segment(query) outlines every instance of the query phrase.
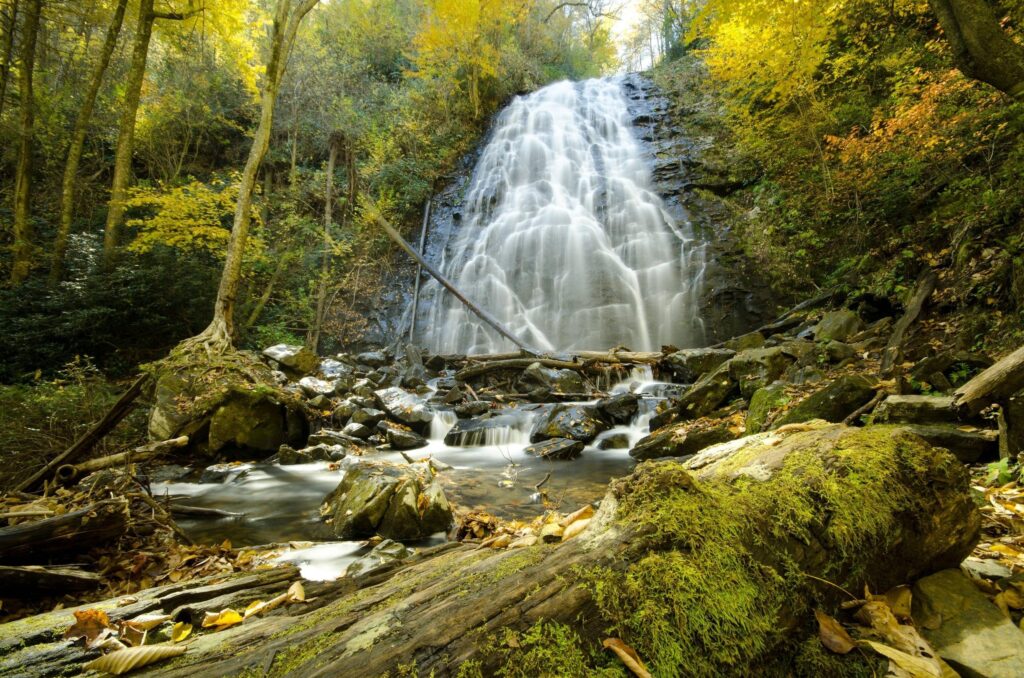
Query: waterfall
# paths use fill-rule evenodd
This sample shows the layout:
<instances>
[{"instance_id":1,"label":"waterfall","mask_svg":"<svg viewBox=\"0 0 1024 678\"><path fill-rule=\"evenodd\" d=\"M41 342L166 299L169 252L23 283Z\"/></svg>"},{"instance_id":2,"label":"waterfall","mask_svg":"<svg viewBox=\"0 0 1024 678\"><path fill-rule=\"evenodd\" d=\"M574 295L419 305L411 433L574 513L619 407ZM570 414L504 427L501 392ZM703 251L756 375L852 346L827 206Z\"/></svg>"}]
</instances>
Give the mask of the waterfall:
<instances>
[{"instance_id":1,"label":"waterfall","mask_svg":"<svg viewBox=\"0 0 1024 678\"><path fill-rule=\"evenodd\" d=\"M443 252L440 268L468 297L492 313L528 345L550 351L601 349L622 345L634 350L655 350L663 344L694 346L703 338L698 306L704 261L701 244L695 242L690 224L673 220L652 188L650 166L632 128L621 77L552 84L530 95L517 97L499 117L491 138L482 153L464 201L462 223ZM423 289L430 300L422 343L441 353L494 353L514 348L433 281Z\"/></svg>"}]
</instances>

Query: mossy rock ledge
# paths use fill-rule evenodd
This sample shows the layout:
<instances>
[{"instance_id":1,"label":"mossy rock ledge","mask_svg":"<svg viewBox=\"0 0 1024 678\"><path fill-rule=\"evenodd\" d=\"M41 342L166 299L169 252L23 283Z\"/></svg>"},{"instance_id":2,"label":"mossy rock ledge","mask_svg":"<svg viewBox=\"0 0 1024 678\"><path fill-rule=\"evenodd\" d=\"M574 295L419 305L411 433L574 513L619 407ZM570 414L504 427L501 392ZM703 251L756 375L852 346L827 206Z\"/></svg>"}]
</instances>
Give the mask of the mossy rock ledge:
<instances>
[{"instance_id":1,"label":"mossy rock ledge","mask_svg":"<svg viewBox=\"0 0 1024 678\"><path fill-rule=\"evenodd\" d=\"M145 669L145 675L394 676L626 676L614 656L599 649L601 639L616 635L635 648L655 676L771 676L872 675L861 654L829 655L815 638L814 607L835 611L843 595L822 579L852 591L881 590L960 563L980 534L980 517L970 497L967 471L953 456L899 427L876 426L860 429L814 422L713 446L687 461L644 462L631 475L614 483L585 532L566 542L502 551L449 544L396 565L317 586L314 604L289 606L215 634L200 634L184 656Z\"/></svg>"}]
</instances>

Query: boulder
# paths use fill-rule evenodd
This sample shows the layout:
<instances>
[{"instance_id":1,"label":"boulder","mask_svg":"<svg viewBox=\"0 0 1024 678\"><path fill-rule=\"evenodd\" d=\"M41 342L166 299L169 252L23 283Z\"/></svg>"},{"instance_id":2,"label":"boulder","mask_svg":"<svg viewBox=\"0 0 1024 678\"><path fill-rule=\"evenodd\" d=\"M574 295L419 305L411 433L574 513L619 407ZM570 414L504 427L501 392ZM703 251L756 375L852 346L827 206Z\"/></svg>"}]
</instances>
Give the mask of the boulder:
<instances>
[{"instance_id":1,"label":"boulder","mask_svg":"<svg viewBox=\"0 0 1024 678\"><path fill-rule=\"evenodd\" d=\"M762 347L765 343L765 338L763 334L755 331L729 340L724 343L725 348L738 351Z\"/></svg>"},{"instance_id":2,"label":"boulder","mask_svg":"<svg viewBox=\"0 0 1024 678\"><path fill-rule=\"evenodd\" d=\"M347 422L359 407L360 406L350 399L345 399L336 405L332 413L332 419L335 423L340 424Z\"/></svg>"},{"instance_id":3,"label":"boulder","mask_svg":"<svg viewBox=\"0 0 1024 678\"><path fill-rule=\"evenodd\" d=\"M630 439L629 435L623 432L607 432L602 434L594 441L597 448L602 450L617 449L628 449L630 446Z\"/></svg>"},{"instance_id":4,"label":"boulder","mask_svg":"<svg viewBox=\"0 0 1024 678\"><path fill-rule=\"evenodd\" d=\"M961 428L954 424L909 424L904 427L928 441L932 445L947 449L962 462L969 463L985 460L991 461L999 458L999 448L998 431L981 429L970 427Z\"/></svg>"},{"instance_id":5,"label":"boulder","mask_svg":"<svg viewBox=\"0 0 1024 678\"><path fill-rule=\"evenodd\" d=\"M569 460L578 458L583 452L585 445L582 441L560 438L552 438L529 446L524 449L525 454L538 456L550 460Z\"/></svg>"},{"instance_id":6,"label":"boulder","mask_svg":"<svg viewBox=\"0 0 1024 678\"><path fill-rule=\"evenodd\" d=\"M777 380L785 374L793 360L781 347L750 349L742 351L729 361L729 377L738 384L742 395L748 399L759 389Z\"/></svg>"},{"instance_id":7,"label":"boulder","mask_svg":"<svg viewBox=\"0 0 1024 678\"><path fill-rule=\"evenodd\" d=\"M909 395L889 395L875 408L873 422L878 423L902 423L925 424L957 422L958 418L953 406L953 398L949 396Z\"/></svg>"},{"instance_id":8,"label":"boulder","mask_svg":"<svg viewBox=\"0 0 1024 678\"><path fill-rule=\"evenodd\" d=\"M311 376L307 376L300 379L298 383L299 387L306 396L312 398L318 396L330 396L334 394L336 389L336 382L330 381Z\"/></svg>"},{"instance_id":9,"label":"boulder","mask_svg":"<svg viewBox=\"0 0 1024 678\"><path fill-rule=\"evenodd\" d=\"M703 375L714 370L734 356L736 352L730 349L721 349L703 348L701 349L684 349L671 354L664 359L667 366L675 376L676 380L685 383L694 383Z\"/></svg>"},{"instance_id":10,"label":"boulder","mask_svg":"<svg viewBox=\"0 0 1024 678\"><path fill-rule=\"evenodd\" d=\"M642 439L630 450L629 455L638 461L667 457L686 457L694 454L709 446L733 440L740 434L731 428L728 422L721 420L699 420L671 425L658 430Z\"/></svg>"},{"instance_id":11,"label":"boulder","mask_svg":"<svg viewBox=\"0 0 1024 678\"><path fill-rule=\"evenodd\" d=\"M796 365L802 367L817 365L820 353L820 347L815 343L811 341L799 339L794 339L781 343L780 347L784 353L794 359Z\"/></svg>"},{"instance_id":12,"label":"boulder","mask_svg":"<svg viewBox=\"0 0 1024 678\"><path fill-rule=\"evenodd\" d=\"M349 564L345 571L345 577L354 577L361 574L365 574L377 568L409 557L414 552L399 542L388 539L384 539L365 555L358 558Z\"/></svg>"},{"instance_id":13,"label":"boulder","mask_svg":"<svg viewBox=\"0 0 1024 678\"><path fill-rule=\"evenodd\" d=\"M331 358L324 358L319 365L318 372L324 379L335 380L345 377L349 377L353 375L354 369L351 365Z\"/></svg>"},{"instance_id":14,"label":"boulder","mask_svg":"<svg viewBox=\"0 0 1024 678\"><path fill-rule=\"evenodd\" d=\"M472 401L457 405L453 409L457 417L464 418L477 417L486 414L490 411L490 404L485 401Z\"/></svg>"},{"instance_id":15,"label":"boulder","mask_svg":"<svg viewBox=\"0 0 1024 678\"><path fill-rule=\"evenodd\" d=\"M211 453L227 448L256 452L274 452L283 444L296 438L291 433L284 409L278 404L256 395L238 393L231 396L214 410L210 422L208 443Z\"/></svg>"},{"instance_id":16,"label":"boulder","mask_svg":"<svg viewBox=\"0 0 1024 678\"><path fill-rule=\"evenodd\" d=\"M730 363L724 363L716 369L707 374L695 383L678 401L678 409L682 416L690 418L699 418L709 414L721 405L736 390L736 384L730 375Z\"/></svg>"},{"instance_id":17,"label":"boulder","mask_svg":"<svg viewBox=\"0 0 1024 678\"><path fill-rule=\"evenodd\" d=\"M529 392L541 387L557 394L572 394L583 393L587 391L581 376L578 371L567 369L556 369L543 367L540 362L532 364L524 370L516 386L523 392Z\"/></svg>"},{"instance_id":18,"label":"boulder","mask_svg":"<svg viewBox=\"0 0 1024 678\"><path fill-rule=\"evenodd\" d=\"M850 345L841 341L831 340L825 346L825 353L830 362L835 363L840 363L856 356L856 350Z\"/></svg>"},{"instance_id":19,"label":"boulder","mask_svg":"<svg viewBox=\"0 0 1024 678\"><path fill-rule=\"evenodd\" d=\"M283 465L290 465L310 463L321 461L339 461L346 456L345 446L339 445L328 445L322 443L297 450L287 445L282 445L278 452L278 464Z\"/></svg>"},{"instance_id":20,"label":"boulder","mask_svg":"<svg viewBox=\"0 0 1024 678\"><path fill-rule=\"evenodd\" d=\"M784 384L776 383L757 390L751 398L746 417L745 425L747 434L759 433L763 430L773 414L780 410L789 400Z\"/></svg>"},{"instance_id":21,"label":"boulder","mask_svg":"<svg viewBox=\"0 0 1024 678\"><path fill-rule=\"evenodd\" d=\"M320 361L316 354L304 346L283 344L279 344L264 349L263 355L277 363L287 373L306 375L316 370Z\"/></svg>"},{"instance_id":22,"label":"boulder","mask_svg":"<svg viewBox=\"0 0 1024 678\"><path fill-rule=\"evenodd\" d=\"M444 441L446 445L458 447L467 447L506 444L519 435L520 428L523 424L523 415L517 413L505 412L498 410L470 419L459 419L446 434Z\"/></svg>"},{"instance_id":23,"label":"boulder","mask_svg":"<svg viewBox=\"0 0 1024 678\"><path fill-rule=\"evenodd\" d=\"M861 375L847 375L838 378L825 387L806 398L772 423L774 427L820 419L830 422L842 422L845 418L870 401L875 395L875 381Z\"/></svg>"},{"instance_id":24,"label":"boulder","mask_svg":"<svg viewBox=\"0 0 1024 678\"><path fill-rule=\"evenodd\" d=\"M339 446L348 453L352 453L358 455L362 453L364 442L356 438L339 431L328 429L323 429L311 435L310 435L307 441L307 446L322 445L335 446Z\"/></svg>"},{"instance_id":25,"label":"boulder","mask_svg":"<svg viewBox=\"0 0 1024 678\"><path fill-rule=\"evenodd\" d=\"M369 399L374 399L374 393L376 386L372 381L366 378L360 378L351 385L349 389L352 394L359 397Z\"/></svg>"},{"instance_id":26,"label":"boulder","mask_svg":"<svg viewBox=\"0 0 1024 678\"><path fill-rule=\"evenodd\" d=\"M396 540L412 540L425 538L435 533L446 531L453 521L452 509L438 480L430 475L429 469L420 465L400 465L362 461L348 466L342 481L326 498L320 510L321 517L330 524L334 535L341 540L379 535Z\"/></svg>"},{"instance_id":27,"label":"boulder","mask_svg":"<svg viewBox=\"0 0 1024 678\"><path fill-rule=\"evenodd\" d=\"M375 391L375 396L379 405L391 418L411 426L418 427L431 423L434 413L424 398L396 387Z\"/></svg>"},{"instance_id":28,"label":"boulder","mask_svg":"<svg viewBox=\"0 0 1024 678\"><path fill-rule=\"evenodd\" d=\"M595 406L600 413L607 419L612 422L618 424L626 424L630 423L637 413L639 408L639 397L631 393L624 393L599 400Z\"/></svg>"},{"instance_id":29,"label":"boulder","mask_svg":"<svg viewBox=\"0 0 1024 678\"><path fill-rule=\"evenodd\" d=\"M825 313L815 329L814 334L816 340L820 342L837 341L845 341L863 329L863 323L857 313L844 309Z\"/></svg>"},{"instance_id":30,"label":"boulder","mask_svg":"<svg viewBox=\"0 0 1024 678\"><path fill-rule=\"evenodd\" d=\"M341 430L342 434L364 440L370 437L373 432L372 428L362 423L354 422L350 422Z\"/></svg>"},{"instance_id":31,"label":"boulder","mask_svg":"<svg viewBox=\"0 0 1024 678\"><path fill-rule=\"evenodd\" d=\"M371 351L357 354L354 359L358 364L373 368L382 367L390 363L387 357L382 351Z\"/></svg>"},{"instance_id":32,"label":"boulder","mask_svg":"<svg viewBox=\"0 0 1024 678\"><path fill-rule=\"evenodd\" d=\"M530 434L530 441L534 443L553 438L566 438L588 443L594 439L599 433L607 429L608 425L599 416L596 409L587 406L575 405L557 405L545 412L540 414Z\"/></svg>"},{"instance_id":33,"label":"boulder","mask_svg":"<svg viewBox=\"0 0 1024 678\"><path fill-rule=\"evenodd\" d=\"M382 421L377 424L377 430L381 431L385 436L392 448L400 450L416 449L427 446L428 442L424 437L404 426L390 421Z\"/></svg>"},{"instance_id":34,"label":"boulder","mask_svg":"<svg viewBox=\"0 0 1024 678\"><path fill-rule=\"evenodd\" d=\"M959 569L947 569L919 580L914 584L912 600L913 617L922 634L935 650L953 669L966 678L1018 678L1024 674L1024 635Z\"/></svg>"},{"instance_id":35,"label":"boulder","mask_svg":"<svg viewBox=\"0 0 1024 678\"><path fill-rule=\"evenodd\" d=\"M361 424L371 428L375 426L387 416L383 411L371 408L361 408L354 411L350 418L350 423Z\"/></svg>"}]
</instances>

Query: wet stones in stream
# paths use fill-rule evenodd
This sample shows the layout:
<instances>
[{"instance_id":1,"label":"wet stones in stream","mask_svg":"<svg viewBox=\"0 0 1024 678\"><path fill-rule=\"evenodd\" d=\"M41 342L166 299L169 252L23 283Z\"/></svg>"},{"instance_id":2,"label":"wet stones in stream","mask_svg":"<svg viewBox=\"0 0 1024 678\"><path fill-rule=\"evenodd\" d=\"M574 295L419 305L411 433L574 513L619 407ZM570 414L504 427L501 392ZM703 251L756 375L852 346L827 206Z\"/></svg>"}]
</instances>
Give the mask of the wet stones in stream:
<instances>
[{"instance_id":1,"label":"wet stones in stream","mask_svg":"<svg viewBox=\"0 0 1024 678\"><path fill-rule=\"evenodd\" d=\"M616 424L629 424L636 415L639 408L639 397L632 393L624 393L600 400L595 405L598 411L607 419Z\"/></svg>"},{"instance_id":2,"label":"wet stones in stream","mask_svg":"<svg viewBox=\"0 0 1024 678\"><path fill-rule=\"evenodd\" d=\"M377 430L383 434L392 448L398 450L407 450L421 448L428 445L427 439L403 425L388 421L382 421L377 424Z\"/></svg>"},{"instance_id":3,"label":"wet stones in stream","mask_svg":"<svg viewBox=\"0 0 1024 678\"><path fill-rule=\"evenodd\" d=\"M421 464L401 465L379 462L358 461L346 466L344 477L335 490L327 496L320 510L321 517L328 523L334 536L340 539L349 539L377 535L394 540L409 540L425 538L435 533L446 531L453 522L452 508L438 480L433 477L429 468Z\"/></svg>"},{"instance_id":4,"label":"wet stones in stream","mask_svg":"<svg viewBox=\"0 0 1024 678\"><path fill-rule=\"evenodd\" d=\"M280 465L290 465L311 463L319 461L338 461L346 457L346 448L341 445L330 445L321 443L297 450L287 445L282 445L279 449L277 457Z\"/></svg>"},{"instance_id":5,"label":"wet stones in stream","mask_svg":"<svg viewBox=\"0 0 1024 678\"><path fill-rule=\"evenodd\" d=\"M609 425L599 414L596 408L588 406L574 405L556 405L538 416L530 435L530 441L535 443L554 438L565 438L587 443L595 439L598 434L608 429Z\"/></svg>"},{"instance_id":6,"label":"wet stones in stream","mask_svg":"<svg viewBox=\"0 0 1024 678\"><path fill-rule=\"evenodd\" d=\"M510 440L521 424L521 415L508 411L494 411L473 418L459 419L447 433L444 439L446 445L454 447L466 447L493 444L502 444Z\"/></svg>"},{"instance_id":7,"label":"wet stones in stream","mask_svg":"<svg viewBox=\"0 0 1024 678\"><path fill-rule=\"evenodd\" d=\"M392 387L385 389L377 390L374 395L381 408L393 419L408 425L416 427L424 426L430 423L434 417L434 413L424 398L397 387Z\"/></svg>"},{"instance_id":8,"label":"wet stones in stream","mask_svg":"<svg viewBox=\"0 0 1024 678\"><path fill-rule=\"evenodd\" d=\"M523 450L526 454L540 457L544 459L553 460L570 460L578 458L583 452L585 445L582 441L560 438L553 438L528 446Z\"/></svg>"}]
</instances>

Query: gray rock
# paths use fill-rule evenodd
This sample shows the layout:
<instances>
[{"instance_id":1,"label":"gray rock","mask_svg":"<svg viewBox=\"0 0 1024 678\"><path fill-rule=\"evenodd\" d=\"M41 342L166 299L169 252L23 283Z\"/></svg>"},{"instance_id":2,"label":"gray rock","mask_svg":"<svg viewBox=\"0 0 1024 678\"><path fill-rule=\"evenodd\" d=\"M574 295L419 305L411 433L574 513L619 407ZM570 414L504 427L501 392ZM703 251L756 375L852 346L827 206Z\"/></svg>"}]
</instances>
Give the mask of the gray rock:
<instances>
[{"instance_id":1,"label":"gray rock","mask_svg":"<svg viewBox=\"0 0 1024 678\"><path fill-rule=\"evenodd\" d=\"M914 585L912 601L914 619L924 637L951 667L966 678L1020 678L1024 673L1024 635L960 570L944 570L920 580Z\"/></svg>"},{"instance_id":2,"label":"gray rock","mask_svg":"<svg viewBox=\"0 0 1024 678\"><path fill-rule=\"evenodd\" d=\"M596 410L591 407L576 405L556 405L546 412L539 415L530 436L530 441L534 443L553 438L566 438L588 443L594 439L599 433L607 429L608 425L598 416Z\"/></svg>"},{"instance_id":3,"label":"gray rock","mask_svg":"<svg viewBox=\"0 0 1024 678\"><path fill-rule=\"evenodd\" d=\"M751 398L746 417L745 426L747 434L754 434L762 431L772 415L788 403L789 399L785 391L785 385L781 383L776 383L757 390Z\"/></svg>"},{"instance_id":4,"label":"gray rock","mask_svg":"<svg viewBox=\"0 0 1024 678\"><path fill-rule=\"evenodd\" d=\"M559 394L582 393L586 391L582 378L578 372L568 369L556 369L543 367L539 362L530 365L522 374L517 385L523 392L530 392L537 388L543 388Z\"/></svg>"},{"instance_id":5,"label":"gray rock","mask_svg":"<svg viewBox=\"0 0 1024 678\"><path fill-rule=\"evenodd\" d=\"M300 379L298 384L300 388L306 396L311 398L320 395L328 397L334 394L336 386L335 381L329 381L310 376L307 376Z\"/></svg>"},{"instance_id":6,"label":"gray rock","mask_svg":"<svg viewBox=\"0 0 1024 678\"><path fill-rule=\"evenodd\" d=\"M794 360L780 347L743 350L729 361L729 377L739 385L741 394L748 399L759 389L777 380L785 374Z\"/></svg>"},{"instance_id":7,"label":"gray rock","mask_svg":"<svg viewBox=\"0 0 1024 678\"><path fill-rule=\"evenodd\" d=\"M599 400L595 406L600 413L606 418L612 422L618 424L628 424L637 414L639 407L639 398L635 394L629 393L624 393Z\"/></svg>"},{"instance_id":8,"label":"gray rock","mask_svg":"<svg viewBox=\"0 0 1024 678\"><path fill-rule=\"evenodd\" d=\"M386 355L380 351L372 351L361 353L355 356L355 361L359 364L374 368L386 366L389 361Z\"/></svg>"},{"instance_id":9,"label":"gray rock","mask_svg":"<svg viewBox=\"0 0 1024 678\"><path fill-rule=\"evenodd\" d=\"M310 463L321 461L339 461L346 456L345 448L340 445L329 445L321 443L297 450L285 445L281 446L278 452L278 463L282 465L290 465Z\"/></svg>"},{"instance_id":10,"label":"gray rock","mask_svg":"<svg viewBox=\"0 0 1024 678\"><path fill-rule=\"evenodd\" d=\"M585 445L581 441L559 438L552 438L529 446L524 449L525 454L538 456L550 460L570 460L578 458L582 453Z\"/></svg>"},{"instance_id":11,"label":"gray rock","mask_svg":"<svg viewBox=\"0 0 1024 678\"><path fill-rule=\"evenodd\" d=\"M998 432L994 430L977 429L969 430L963 430L954 424L909 424L904 427L923 438L931 444L948 450L961 461L965 463L972 463L984 460L996 460L999 456Z\"/></svg>"},{"instance_id":12,"label":"gray rock","mask_svg":"<svg viewBox=\"0 0 1024 678\"><path fill-rule=\"evenodd\" d=\"M412 426L422 426L432 421L434 414L424 398L396 387L376 391L374 395L382 409L393 419Z\"/></svg>"},{"instance_id":13,"label":"gray rock","mask_svg":"<svg viewBox=\"0 0 1024 678\"><path fill-rule=\"evenodd\" d=\"M730 375L730 363L724 363L712 372L707 374L698 381L683 395L678 404L678 410L683 416L691 418L699 418L709 414L721 405L734 391L737 385Z\"/></svg>"},{"instance_id":14,"label":"gray rock","mask_svg":"<svg viewBox=\"0 0 1024 678\"><path fill-rule=\"evenodd\" d=\"M705 374L714 370L734 356L736 351L728 349L687 349L675 352L664 359L666 364L673 373L678 381L692 384Z\"/></svg>"},{"instance_id":15,"label":"gray rock","mask_svg":"<svg viewBox=\"0 0 1024 678\"><path fill-rule=\"evenodd\" d=\"M1012 575L1012 571L1008 568L993 560L972 557L968 557L961 564L961 569L970 577L982 579L998 580Z\"/></svg>"},{"instance_id":16,"label":"gray rock","mask_svg":"<svg viewBox=\"0 0 1024 678\"><path fill-rule=\"evenodd\" d=\"M323 445L332 446L340 446L343 450L357 454L361 453L362 449L363 441L338 431L329 429L323 429L309 436L307 442L307 446Z\"/></svg>"},{"instance_id":17,"label":"gray rock","mask_svg":"<svg viewBox=\"0 0 1024 678\"><path fill-rule=\"evenodd\" d=\"M350 418L350 423L362 424L372 428L385 418L385 412L376 409L368 408L360 408L354 412Z\"/></svg>"},{"instance_id":18,"label":"gray rock","mask_svg":"<svg viewBox=\"0 0 1024 678\"><path fill-rule=\"evenodd\" d=\"M780 346L785 354L793 358L797 366L803 367L817 365L820 352L820 348L815 342L799 339L783 342Z\"/></svg>"},{"instance_id":19,"label":"gray rock","mask_svg":"<svg viewBox=\"0 0 1024 678\"><path fill-rule=\"evenodd\" d=\"M376 386L373 382L365 378L361 378L354 382L349 389L352 394L364 398L371 399L374 397L374 393Z\"/></svg>"},{"instance_id":20,"label":"gray rock","mask_svg":"<svg viewBox=\"0 0 1024 678\"><path fill-rule=\"evenodd\" d=\"M321 516L330 523L335 537L345 539L377 535L396 540L422 539L438 532L445 532L453 521L452 509L437 479L429 477L427 469L419 469L420 465L398 465L362 461L347 468L343 479L336 489L327 496L320 510Z\"/></svg>"},{"instance_id":21,"label":"gray rock","mask_svg":"<svg viewBox=\"0 0 1024 678\"><path fill-rule=\"evenodd\" d=\"M264 452L275 452L278 447L294 438L291 434L295 426L291 425L286 413L280 405L260 397L237 394L228 399L214 411L210 421L209 438L209 448L213 453L226 448L236 448L249 451Z\"/></svg>"},{"instance_id":22,"label":"gray rock","mask_svg":"<svg viewBox=\"0 0 1024 678\"><path fill-rule=\"evenodd\" d=\"M477 417L485 414L490 411L490 404L485 401L471 401L466 403L454 406L453 410L459 418L464 418Z\"/></svg>"},{"instance_id":23,"label":"gray rock","mask_svg":"<svg viewBox=\"0 0 1024 678\"><path fill-rule=\"evenodd\" d=\"M373 432L373 429L362 423L354 422L350 422L342 429L342 433L345 435L360 439L368 439Z\"/></svg>"},{"instance_id":24,"label":"gray rock","mask_svg":"<svg viewBox=\"0 0 1024 678\"><path fill-rule=\"evenodd\" d=\"M628 449L630 446L630 438L626 433L618 432L612 432L600 435L596 441L596 447L601 450L616 449Z\"/></svg>"},{"instance_id":25,"label":"gray rock","mask_svg":"<svg viewBox=\"0 0 1024 678\"><path fill-rule=\"evenodd\" d=\"M850 345L842 342L833 340L828 342L825 347L825 352L830 362L835 363L840 363L855 356L857 351Z\"/></svg>"},{"instance_id":26,"label":"gray rock","mask_svg":"<svg viewBox=\"0 0 1024 678\"><path fill-rule=\"evenodd\" d=\"M759 332L752 332L727 340L724 344L725 348L739 351L763 347L765 343L765 336Z\"/></svg>"},{"instance_id":27,"label":"gray rock","mask_svg":"<svg viewBox=\"0 0 1024 678\"><path fill-rule=\"evenodd\" d=\"M825 342L833 340L838 341L845 341L863 329L863 323L860 318L855 312L843 309L826 313L819 322L815 329L814 335L816 340Z\"/></svg>"},{"instance_id":28,"label":"gray rock","mask_svg":"<svg viewBox=\"0 0 1024 678\"><path fill-rule=\"evenodd\" d=\"M321 361L319 367L319 373L324 379L333 380L351 376L354 368L350 365L331 358L326 358Z\"/></svg>"},{"instance_id":29,"label":"gray rock","mask_svg":"<svg viewBox=\"0 0 1024 678\"><path fill-rule=\"evenodd\" d=\"M949 396L903 395L890 395L879 404L874 411L874 423L906 423L923 424L955 422L959 419L953 407L953 398Z\"/></svg>"},{"instance_id":30,"label":"gray rock","mask_svg":"<svg viewBox=\"0 0 1024 678\"><path fill-rule=\"evenodd\" d=\"M263 351L263 355L277 363L288 371L304 375L312 372L318 367L319 359L314 353L304 346L279 344L267 348Z\"/></svg>"},{"instance_id":31,"label":"gray rock","mask_svg":"<svg viewBox=\"0 0 1024 678\"><path fill-rule=\"evenodd\" d=\"M773 423L773 427L819 419L831 422L842 422L845 418L870 401L875 395L875 381L860 375L849 375L840 377L802 401Z\"/></svg>"},{"instance_id":32,"label":"gray rock","mask_svg":"<svg viewBox=\"0 0 1024 678\"><path fill-rule=\"evenodd\" d=\"M340 402L335 408L332 413L332 419L337 423L347 422L359 407L356 403L349 399L347 399Z\"/></svg>"},{"instance_id":33,"label":"gray rock","mask_svg":"<svg viewBox=\"0 0 1024 678\"><path fill-rule=\"evenodd\" d=\"M225 484L234 481L247 475L251 466L247 464L236 464L227 463L223 464L216 464L205 468L200 475L199 483L204 484Z\"/></svg>"},{"instance_id":34,"label":"gray rock","mask_svg":"<svg viewBox=\"0 0 1024 678\"><path fill-rule=\"evenodd\" d=\"M719 421L708 425L704 422L686 422L664 427L643 438L630 450L629 455L638 461L667 457L687 457L693 455L707 447L736 439L739 435L731 430L727 422Z\"/></svg>"},{"instance_id":35,"label":"gray rock","mask_svg":"<svg viewBox=\"0 0 1024 678\"><path fill-rule=\"evenodd\" d=\"M406 427L389 421L382 421L377 424L377 429L385 435L388 442L392 448L400 450L417 449L428 445L428 441L422 436L410 430Z\"/></svg>"},{"instance_id":36,"label":"gray rock","mask_svg":"<svg viewBox=\"0 0 1024 678\"><path fill-rule=\"evenodd\" d=\"M387 538L378 544L367 554L350 563L345 572L345 576L352 577L369 572L381 566L404 559L414 553L401 543Z\"/></svg>"}]
</instances>

